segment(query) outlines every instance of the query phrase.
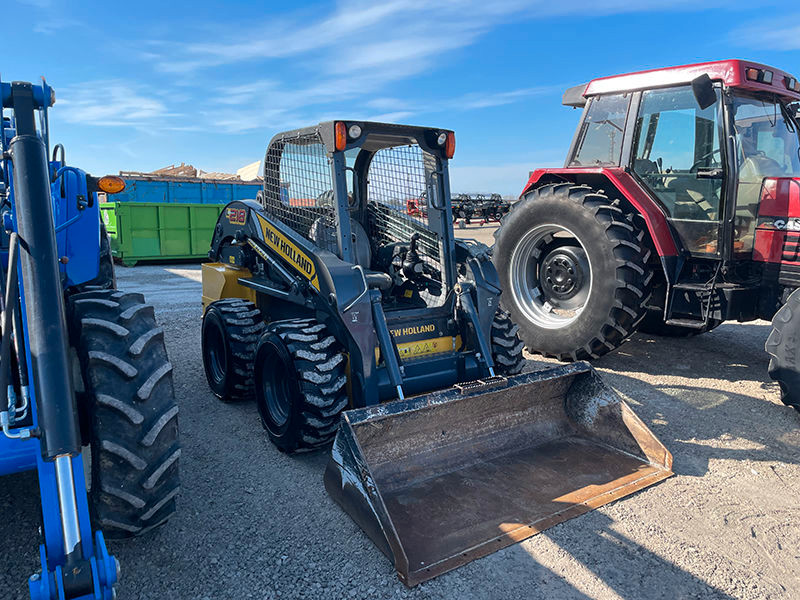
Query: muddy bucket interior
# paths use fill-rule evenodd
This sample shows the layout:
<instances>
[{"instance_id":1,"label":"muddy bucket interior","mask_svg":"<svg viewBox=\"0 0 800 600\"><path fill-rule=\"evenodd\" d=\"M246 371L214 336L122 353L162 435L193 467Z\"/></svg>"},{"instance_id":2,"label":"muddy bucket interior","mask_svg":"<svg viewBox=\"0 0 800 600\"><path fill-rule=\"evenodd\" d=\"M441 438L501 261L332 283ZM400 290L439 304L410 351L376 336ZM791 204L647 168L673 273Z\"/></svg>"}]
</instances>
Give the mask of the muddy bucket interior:
<instances>
[{"instance_id":1,"label":"muddy bucket interior","mask_svg":"<svg viewBox=\"0 0 800 600\"><path fill-rule=\"evenodd\" d=\"M526 374L469 389L453 389L344 414L325 475L325 486L331 495L394 563L401 581L411 586L671 476L672 456L613 390L604 384L589 365L580 363L538 373Z\"/></svg>"}]
</instances>

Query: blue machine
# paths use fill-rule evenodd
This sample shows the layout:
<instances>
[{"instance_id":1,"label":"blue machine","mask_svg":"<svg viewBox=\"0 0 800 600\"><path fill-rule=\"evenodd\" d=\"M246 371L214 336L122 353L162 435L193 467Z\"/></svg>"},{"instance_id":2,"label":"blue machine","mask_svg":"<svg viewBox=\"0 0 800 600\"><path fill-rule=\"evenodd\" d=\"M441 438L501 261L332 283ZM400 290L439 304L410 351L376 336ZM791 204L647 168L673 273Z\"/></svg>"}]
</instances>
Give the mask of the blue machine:
<instances>
[{"instance_id":1,"label":"blue machine","mask_svg":"<svg viewBox=\"0 0 800 600\"><path fill-rule=\"evenodd\" d=\"M0 345L0 388L7 396L0 404L0 475L35 469L38 473L42 519L40 554L42 571L29 576L29 592L33 600L112 599L118 576L118 562L107 551L102 532L95 529L90 512L91 496L87 490L82 453L88 435L82 426L69 349L72 335L67 315L75 297L84 297L83 302L108 307L122 302L123 293L114 291L113 266L101 228L96 192L104 189L102 182L79 169L65 165L63 146L58 145L49 161L48 109L55 101L54 91L43 81L37 85L22 82L0 83L0 123L0 212L3 226L0 241L2 300L2 341ZM154 347L161 362L159 379L153 380L161 396L172 402L169 420L177 412L163 339ZM149 316L129 318L131 332L142 318L145 328L156 328L151 309ZM177 472L171 490L159 491L169 504L177 491ZM166 436L176 436L177 424L164 427ZM78 320L78 329L99 320ZM144 528L126 525L133 535ZM152 446L178 441L158 439Z\"/></svg>"}]
</instances>

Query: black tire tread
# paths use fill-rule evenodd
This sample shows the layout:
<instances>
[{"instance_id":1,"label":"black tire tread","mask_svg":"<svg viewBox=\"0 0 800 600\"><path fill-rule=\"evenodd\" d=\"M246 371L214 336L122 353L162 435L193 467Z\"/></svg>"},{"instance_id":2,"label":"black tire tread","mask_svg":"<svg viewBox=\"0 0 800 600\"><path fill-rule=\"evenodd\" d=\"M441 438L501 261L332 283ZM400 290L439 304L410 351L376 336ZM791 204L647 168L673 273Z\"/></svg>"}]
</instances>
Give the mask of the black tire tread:
<instances>
[{"instance_id":1,"label":"black tire tread","mask_svg":"<svg viewBox=\"0 0 800 600\"><path fill-rule=\"evenodd\" d=\"M765 348L771 358L769 365L769 374L772 379L778 382L781 390L781 398L783 403L794 408L800 412L800 288L791 293L786 302L773 317L772 330L767 340Z\"/></svg>"},{"instance_id":2,"label":"black tire tread","mask_svg":"<svg viewBox=\"0 0 800 600\"><path fill-rule=\"evenodd\" d=\"M518 336L519 326L513 323L507 311L500 309L496 313L493 321L491 333L492 352L495 365L495 370L498 375L509 376L519 374L523 368L526 361L523 355L524 345Z\"/></svg>"},{"instance_id":3,"label":"black tire tread","mask_svg":"<svg viewBox=\"0 0 800 600\"><path fill-rule=\"evenodd\" d=\"M253 384L253 362L256 345L266 326L260 311L252 302L239 298L226 298L212 303L209 308L214 307L221 315L225 329L225 333L230 350L229 367L234 378L228 387L227 395L219 398L225 401L245 401L252 400L254 396Z\"/></svg>"},{"instance_id":4,"label":"black tire tread","mask_svg":"<svg viewBox=\"0 0 800 600\"><path fill-rule=\"evenodd\" d=\"M615 299L612 309L598 328L595 335L581 347L568 352L548 353L530 345L523 332L523 338L529 351L566 361L588 360L595 359L617 348L631 337L644 317L651 293L650 284L653 275L647 264L650 252L644 244L644 233L635 224L632 218L604 193L587 185L568 183L556 183L542 186L531 191L522 199L512 205L510 210L501 220L501 226L493 233L497 244L504 232L504 225L526 205L544 196L552 196L564 202L571 202L590 213L604 228L607 241L612 244L616 265L616 282ZM511 308L507 302L504 308Z\"/></svg>"},{"instance_id":5,"label":"black tire tread","mask_svg":"<svg viewBox=\"0 0 800 600\"><path fill-rule=\"evenodd\" d=\"M99 290L74 294L69 298L70 340L79 360L84 389L79 395L82 410L88 411L89 437L92 460L91 506L93 519L109 538L123 538L139 535L164 523L175 511L175 499L179 491L178 459L181 453L178 437L178 407L175 401L172 371L164 343L163 332L157 325L152 307L144 304L143 295L110 290ZM145 343L140 341L143 336L149 336Z\"/></svg>"},{"instance_id":6,"label":"black tire tread","mask_svg":"<svg viewBox=\"0 0 800 600\"><path fill-rule=\"evenodd\" d=\"M313 319L293 319L274 322L268 326L268 331L274 332L282 339L293 358L300 390L300 418L297 423L296 448L284 451L314 450L329 444L335 436L338 427L340 414L348 406L346 363L346 358L342 347L330 333L325 325Z\"/></svg>"}]
</instances>

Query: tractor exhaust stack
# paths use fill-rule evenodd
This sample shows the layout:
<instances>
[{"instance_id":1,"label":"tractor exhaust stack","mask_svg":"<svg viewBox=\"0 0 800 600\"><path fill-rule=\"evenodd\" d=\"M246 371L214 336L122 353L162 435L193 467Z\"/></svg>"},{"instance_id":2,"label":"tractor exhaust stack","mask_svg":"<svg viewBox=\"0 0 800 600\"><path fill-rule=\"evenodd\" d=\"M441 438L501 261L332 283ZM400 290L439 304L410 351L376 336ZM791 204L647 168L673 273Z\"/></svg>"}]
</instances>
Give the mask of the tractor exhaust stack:
<instances>
[{"instance_id":1,"label":"tractor exhaust stack","mask_svg":"<svg viewBox=\"0 0 800 600\"><path fill-rule=\"evenodd\" d=\"M546 371L459 385L449 390L344 413L324 479L329 493L392 561L401 580L410 587L669 477L673 457L613 390L604 384L588 364L578 363Z\"/></svg>"}]
</instances>

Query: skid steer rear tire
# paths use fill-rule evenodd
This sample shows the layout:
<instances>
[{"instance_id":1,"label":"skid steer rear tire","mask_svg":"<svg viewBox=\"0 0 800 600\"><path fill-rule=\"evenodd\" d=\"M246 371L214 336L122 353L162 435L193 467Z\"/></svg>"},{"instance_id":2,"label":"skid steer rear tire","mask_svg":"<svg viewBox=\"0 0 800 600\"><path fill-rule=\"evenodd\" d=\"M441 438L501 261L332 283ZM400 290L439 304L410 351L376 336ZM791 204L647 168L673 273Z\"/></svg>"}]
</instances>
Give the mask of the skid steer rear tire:
<instances>
[{"instance_id":1,"label":"skid steer rear tire","mask_svg":"<svg viewBox=\"0 0 800 600\"><path fill-rule=\"evenodd\" d=\"M109 290L74 294L69 299L70 341L77 357L75 383L78 388L79 410L83 412L88 431L84 432L91 450L91 509L93 521L110 538L123 538L139 535L165 522L175 511L175 499L179 489L178 461L181 451L178 439L178 407L175 401L171 366L165 348L162 329L156 325L153 308L145 303L142 295Z\"/></svg>"},{"instance_id":2,"label":"skid steer rear tire","mask_svg":"<svg viewBox=\"0 0 800 600\"><path fill-rule=\"evenodd\" d=\"M585 185L564 183L543 186L530 192L503 218L501 227L496 231L493 257L503 291L502 304L520 328L520 336L529 350L566 361L596 359L617 348L633 334L644 315L649 297L652 272L647 265L649 253L642 244L644 234L623 211L603 193ZM572 314L564 315L553 310L552 306L561 307L569 306Z\"/></svg>"},{"instance_id":3,"label":"skid steer rear tire","mask_svg":"<svg viewBox=\"0 0 800 600\"><path fill-rule=\"evenodd\" d=\"M346 359L342 346L327 329L325 325L313 319L294 319L271 323L259 341L255 359L255 394L261 421L271 440L282 452L289 453L320 448L332 442L338 428L340 414L348 405Z\"/></svg>"},{"instance_id":4,"label":"skid steer rear tire","mask_svg":"<svg viewBox=\"0 0 800 600\"><path fill-rule=\"evenodd\" d=\"M781 391L781 398L784 404L791 406L800 412L800 288L789 296L786 302L775 315L772 322L772 331L766 343L766 351L770 354L769 373L772 379L779 383Z\"/></svg>"},{"instance_id":5,"label":"skid steer rear tire","mask_svg":"<svg viewBox=\"0 0 800 600\"><path fill-rule=\"evenodd\" d=\"M502 309L497 311L492 326L491 335L492 351L496 373L500 375L509 376L519 374L525 363L525 359L523 355L524 344L518 336L519 326L512 322L509 314Z\"/></svg>"},{"instance_id":6,"label":"skid steer rear tire","mask_svg":"<svg viewBox=\"0 0 800 600\"><path fill-rule=\"evenodd\" d=\"M265 327L261 313L252 302L238 298L228 298L211 303L203 316L202 333L202 350L203 362L208 384L216 396L225 402L249 400L253 398L253 361L256 345Z\"/></svg>"}]
</instances>

